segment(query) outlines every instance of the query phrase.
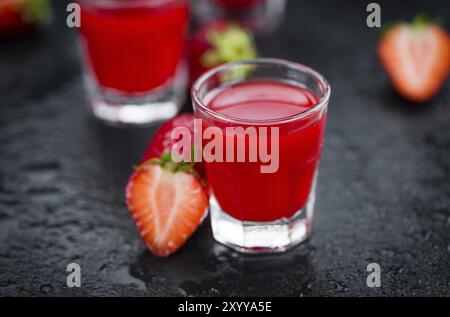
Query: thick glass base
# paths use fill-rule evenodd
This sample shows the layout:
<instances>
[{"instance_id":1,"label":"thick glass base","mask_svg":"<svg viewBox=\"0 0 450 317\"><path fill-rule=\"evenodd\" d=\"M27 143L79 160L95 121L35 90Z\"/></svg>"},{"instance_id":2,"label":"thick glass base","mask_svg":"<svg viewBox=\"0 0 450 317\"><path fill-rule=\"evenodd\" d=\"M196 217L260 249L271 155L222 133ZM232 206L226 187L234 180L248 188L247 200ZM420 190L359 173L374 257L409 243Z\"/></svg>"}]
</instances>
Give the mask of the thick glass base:
<instances>
[{"instance_id":1,"label":"thick glass base","mask_svg":"<svg viewBox=\"0 0 450 317\"><path fill-rule=\"evenodd\" d=\"M118 126L144 126L171 118L176 115L184 102L186 82L185 70L183 69L182 74L177 75L177 80L172 81L161 87L145 93L132 94L128 94L113 90L99 87L94 78L88 75L85 81L90 97L91 105L94 116L109 125Z\"/></svg>"},{"instance_id":2,"label":"thick glass base","mask_svg":"<svg viewBox=\"0 0 450 317\"><path fill-rule=\"evenodd\" d=\"M307 205L290 218L285 218L271 222L261 222L241 221L234 218L225 213L221 208L213 195L211 195L210 204L210 211L211 221L214 238L219 242L240 252L247 253L273 253L285 251L308 239L310 234L313 214L315 197L315 191L313 187Z\"/></svg>"}]
</instances>

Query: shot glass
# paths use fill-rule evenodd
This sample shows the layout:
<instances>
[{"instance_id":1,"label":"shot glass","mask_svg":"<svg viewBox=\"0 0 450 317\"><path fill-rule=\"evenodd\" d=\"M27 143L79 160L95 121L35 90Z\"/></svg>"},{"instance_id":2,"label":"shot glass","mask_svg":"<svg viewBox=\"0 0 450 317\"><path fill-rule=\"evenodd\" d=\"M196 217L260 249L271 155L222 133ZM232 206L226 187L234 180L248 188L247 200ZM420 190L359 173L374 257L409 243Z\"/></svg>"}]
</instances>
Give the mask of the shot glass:
<instances>
[{"instance_id":1,"label":"shot glass","mask_svg":"<svg viewBox=\"0 0 450 317\"><path fill-rule=\"evenodd\" d=\"M286 0L191 0L194 14L199 22L202 23L212 20L218 20L223 19L234 20L260 34L268 33L277 27L283 19L286 5Z\"/></svg>"},{"instance_id":2,"label":"shot glass","mask_svg":"<svg viewBox=\"0 0 450 317\"><path fill-rule=\"evenodd\" d=\"M78 0L81 10L80 45L86 85L90 96L93 113L98 118L112 125L144 125L174 116L181 106L184 98L186 85L186 72L183 53L188 24L188 0Z\"/></svg>"},{"instance_id":3,"label":"shot glass","mask_svg":"<svg viewBox=\"0 0 450 317\"><path fill-rule=\"evenodd\" d=\"M210 189L210 214L214 238L219 242L242 252L254 253L263 252L282 252L306 240L310 235L316 192L316 180L323 143L327 112L331 89L324 77L309 67L284 60L263 58L226 64L208 71L195 82L191 91L195 116L201 122L202 142L196 147L201 150ZM222 137L218 142L218 134ZM211 145L214 139L215 146Z\"/></svg>"}]
</instances>

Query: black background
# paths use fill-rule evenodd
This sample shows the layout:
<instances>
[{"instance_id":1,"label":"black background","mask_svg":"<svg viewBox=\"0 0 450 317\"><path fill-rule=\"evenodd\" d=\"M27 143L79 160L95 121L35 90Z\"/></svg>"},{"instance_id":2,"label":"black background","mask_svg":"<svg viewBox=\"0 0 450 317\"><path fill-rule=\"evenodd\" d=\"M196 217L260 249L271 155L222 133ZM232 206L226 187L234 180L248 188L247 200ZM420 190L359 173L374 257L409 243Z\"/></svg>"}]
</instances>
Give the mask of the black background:
<instances>
[{"instance_id":1,"label":"black background","mask_svg":"<svg viewBox=\"0 0 450 317\"><path fill-rule=\"evenodd\" d=\"M255 296L450 295L450 97L449 82L432 102L422 105L414 105L403 100L394 92L376 58L377 30L366 27L366 6L371 1L306 1L290 0L286 20L276 33L258 41L261 56L286 58L306 64L325 74L332 86L326 141L319 178L318 195L312 240L283 255L245 256L234 252L214 242L207 221L178 253L166 259L155 258L146 250L124 205L123 191L133 163L137 161L156 128L142 129L114 129L106 127L91 118L82 81L75 32L65 27L65 1L55 1L56 19L48 29L25 40L0 44L0 295L158 295ZM450 6L448 1L381 1L383 23L399 19L409 19L421 10L450 23ZM382 288L376 289L366 287L366 265L372 262L380 263L382 271ZM80 263L82 272L82 287L71 289L66 286L66 266L71 262ZM191 110L188 102L184 111Z\"/></svg>"}]
</instances>

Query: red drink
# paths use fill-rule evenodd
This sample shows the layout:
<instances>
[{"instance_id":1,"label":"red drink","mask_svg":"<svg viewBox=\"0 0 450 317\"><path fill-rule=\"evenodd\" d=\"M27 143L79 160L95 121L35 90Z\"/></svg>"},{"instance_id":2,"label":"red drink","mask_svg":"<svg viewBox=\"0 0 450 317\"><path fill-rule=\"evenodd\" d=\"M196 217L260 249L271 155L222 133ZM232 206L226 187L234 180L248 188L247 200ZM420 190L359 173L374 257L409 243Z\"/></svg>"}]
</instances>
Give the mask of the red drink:
<instances>
[{"instance_id":1,"label":"red drink","mask_svg":"<svg viewBox=\"0 0 450 317\"><path fill-rule=\"evenodd\" d=\"M306 66L277 59L257 59L226 64L209 71L194 83L192 93L195 116L202 121L202 147L203 157L211 193L210 204L211 225L215 239L220 242L242 252L277 252L286 250L307 239L310 233L314 206L316 176L323 143L330 87L322 76Z\"/></svg>"},{"instance_id":2,"label":"red drink","mask_svg":"<svg viewBox=\"0 0 450 317\"><path fill-rule=\"evenodd\" d=\"M143 93L162 86L172 80L182 57L184 37L187 31L188 19L188 8L187 1L163 1L164 4L152 4L153 1L115 0L121 5L95 5L96 1L80 1L81 7L81 30L88 63L101 87L128 93ZM153 3L161 3L161 1L154 1Z\"/></svg>"},{"instance_id":3,"label":"red drink","mask_svg":"<svg viewBox=\"0 0 450 317\"><path fill-rule=\"evenodd\" d=\"M234 218L243 221L267 222L290 217L305 207L310 193L320 156L325 125L326 114L318 118L309 118L291 123L284 123L273 125L279 128L279 169L274 173L261 173L260 167L263 162L214 162L205 164L210 186L214 195L222 209ZM239 119L265 120L279 120L300 114L314 106L318 103L318 97L310 90L282 82L272 81L251 81L237 84L211 92L212 96L206 97L208 108L224 115ZM205 126L214 125L225 128L227 125L217 121L207 122ZM248 137L246 144L246 157L249 158L249 145L251 141ZM238 136L234 135L235 143L236 153ZM265 125L250 125L258 128L264 126Z\"/></svg>"}]
</instances>

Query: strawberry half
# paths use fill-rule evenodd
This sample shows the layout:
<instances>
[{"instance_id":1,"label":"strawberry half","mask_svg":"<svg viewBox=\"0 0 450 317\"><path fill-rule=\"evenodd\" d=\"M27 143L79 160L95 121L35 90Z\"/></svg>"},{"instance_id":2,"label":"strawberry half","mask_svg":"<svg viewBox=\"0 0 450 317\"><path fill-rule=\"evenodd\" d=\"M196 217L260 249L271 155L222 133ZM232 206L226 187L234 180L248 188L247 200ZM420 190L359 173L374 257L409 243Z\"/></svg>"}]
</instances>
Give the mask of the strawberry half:
<instances>
[{"instance_id":1,"label":"strawberry half","mask_svg":"<svg viewBox=\"0 0 450 317\"><path fill-rule=\"evenodd\" d=\"M178 127L183 127L187 128L190 132L192 141L194 138L194 116L191 114L181 114L167 121L159 128L154 137L147 148L140 162L143 163L151 159L156 158L160 158L167 154L171 152L172 146L179 140L174 140L171 138L171 134L174 129ZM200 178L205 179L205 170L202 162L198 162L194 164L194 169L198 174Z\"/></svg>"},{"instance_id":2,"label":"strawberry half","mask_svg":"<svg viewBox=\"0 0 450 317\"><path fill-rule=\"evenodd\" d=\"M184 244L189 237L194 233L205 217L208 209L208 196L207 191L193 163L187 162L176 163L172 160L170 150L175 141L171 139L171 132L173 128L183 126L193 129L193 115L182 115L167 122L159 129L146 151L140 164L130 178L126 190L126 203L144 242L148 248L154 255L164 257L173 253Z\"/></svg>"},{"instance_id":3,"label":"strawberry half","mask_svg":"<svg viewBox=\"0 0 450 317\"><path fill-rule=\"evenodd\" d=\"M379 42L378 51L378 55L396 90L406 99L416 102L424 102L435 96L443 85L450 71L450 38L448 34L440 25L421 16L414 19L412 23L399 23L392 26L387 30Z\"/></svg>"},{"instance_id":4,"label":"strawberry half","mask_svg":"<svg viewBox=\"0 0 450 317\"><path fill-rule=\"evenodd\" d=\"M191 84L206 71L212 68L228 62L255 58L257 55L256 46L251 32L241 27L237 24L233 22L217 21L203 25L191 38L189 44L189 54L190 80Z\"/></svg>"}]
</instances>

